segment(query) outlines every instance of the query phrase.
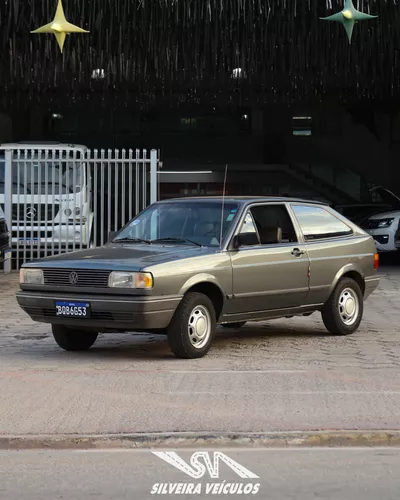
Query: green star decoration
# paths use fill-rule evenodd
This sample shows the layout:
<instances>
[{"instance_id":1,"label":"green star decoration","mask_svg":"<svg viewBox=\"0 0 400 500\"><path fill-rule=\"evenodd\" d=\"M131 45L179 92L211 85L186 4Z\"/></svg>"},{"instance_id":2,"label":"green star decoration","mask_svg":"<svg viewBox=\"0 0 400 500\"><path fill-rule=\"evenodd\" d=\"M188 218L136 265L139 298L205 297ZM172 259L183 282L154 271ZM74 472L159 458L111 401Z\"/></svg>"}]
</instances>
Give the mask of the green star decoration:
<instances>
[{"instance_id":1,"label":"green star decoration","mask_svg":"<svg viewBox=\"0 0 400 500\"><path fill-rule=\"evenodd\" d=\"M379 16L373 16L359 11L355 8L352 0L345 0L345 4L343 10L336 14L320 19L329 21L340 22L345 28L350 44L352 36L355 23L360 21L373 19Z\"/></svg>"}]
</instances>

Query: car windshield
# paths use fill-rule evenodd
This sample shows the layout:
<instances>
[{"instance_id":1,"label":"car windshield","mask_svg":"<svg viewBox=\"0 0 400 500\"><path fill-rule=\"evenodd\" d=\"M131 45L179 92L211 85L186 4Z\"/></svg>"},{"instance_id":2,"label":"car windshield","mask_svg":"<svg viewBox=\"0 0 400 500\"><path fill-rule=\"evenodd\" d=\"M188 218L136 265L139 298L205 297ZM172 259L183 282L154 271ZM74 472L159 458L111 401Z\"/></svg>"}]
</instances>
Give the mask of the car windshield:
<instances>
[{"instance_id":1,"label":"car windshield","mask_svg":"<svg viewBox=\"0 0 400 500\"><path fill-rule=\"evenodd\" d=\"M239 204L226 201L222 211L222 202L218 201L213 202L209 201L181 201L179 202L169 202L161 203L151 206L134 219L119 233L114 242L123 241L154 242L168 242L179 244L196 245L216 247L220 246L221 226L221 218L223 223L222 238L223 239L237 216Z\"/></svg>"},{"instance_id":2,"label":"car windshield","mask_svg":"<svg viewBox=\"0 0 400 500\"><path fill-rule=\"evenodd\" d=\"M18 162L13 162L12 169L13 194L31 194L35 195L56 194L64 194L76 192L80 192L81 188L81 168L73 168L73 163L60 162L35 162L27 161L25 166L23 159ZM0 158L0 194L4 194L5 190L5 162L4 158Z\"/></svg>"}]
</instances>

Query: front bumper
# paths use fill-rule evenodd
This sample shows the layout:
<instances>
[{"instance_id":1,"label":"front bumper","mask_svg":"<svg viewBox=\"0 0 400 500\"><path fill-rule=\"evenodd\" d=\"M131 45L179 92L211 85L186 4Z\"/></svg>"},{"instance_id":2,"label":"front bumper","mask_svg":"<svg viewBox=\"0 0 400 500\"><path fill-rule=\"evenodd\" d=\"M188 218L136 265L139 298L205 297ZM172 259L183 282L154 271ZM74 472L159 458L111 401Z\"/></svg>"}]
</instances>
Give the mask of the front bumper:
<instances>
[{"instance_id":1,"label":"front bumper","mask_svg":"<svg viewBox=\"0 0 400 500\"><path fill-rule=\"evenodd\" d=\"M50 250L54 248L56 251L59 247L66 248L76 247L78 249L80 245L87 246L89 243L90 228L87 222L81 223L77 222L74 224L54 224L52 221L35 226L27 226L21 225L12 227L12 248L22 251L25 247L27 251L33 250L35 251L39 248L46 248Z\"/></svg>"},{"instance_id":2,"label":"front bumper","mask_svg":"<svg viewBox=\"0 0 400 500\"><path fill-rule=\"evenodd\" d=\"M19 305L34 321L82 328L86 327L103 330L140 331L164 329L168 326L182 297L155 297L98 295L36 292L21 291L16 294ZM80 318L60 317L56 316L55 301L84 302L90 303L91 313L90 318Z\"/></svg>"},{"instance_id":3,"label":"front bumper","mask_svg":"<svg viewBox=\"0 0 400 500\"><path fill-rule=\"evenodd\" d=\"M395 243L395 231L391 228L384 228L380 229L370 229L366 231L373 237L378 252L392 252L397 250Z\"/></svg>"}]
</instances>

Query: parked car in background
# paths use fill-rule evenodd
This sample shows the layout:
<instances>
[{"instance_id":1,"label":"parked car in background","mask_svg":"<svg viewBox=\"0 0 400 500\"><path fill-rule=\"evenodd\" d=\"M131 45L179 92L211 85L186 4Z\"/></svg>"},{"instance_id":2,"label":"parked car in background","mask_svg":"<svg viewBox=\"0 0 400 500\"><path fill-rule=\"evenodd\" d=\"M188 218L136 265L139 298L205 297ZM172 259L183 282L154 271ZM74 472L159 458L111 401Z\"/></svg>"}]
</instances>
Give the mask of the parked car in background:
<instances>
[{"instance_id":1,"label":"parked car in background","mask_svg":"<svg viewBox=\"0 0 400 500\"><path fill-rule=\"evenodd\" d=\"M366 231L374 238L378 252L392 252L397 251L400 247L399 237L400 221L400 210L383 213L370 217L365 225Z\"/></svg>"},{"instance_id":2,"label":"parked car in background","mask_svg":"<svg viewBox=\"0 0 400 500\"><path fill-rule=\"evenodd\" d=\"M342 205L333 205L333 208L350 220L359 225L370 217L377 214L394 210L400 210L400 198L390 191L382 186L375 185L369 188L370 202L357 203Z\"/></svg>"},{"instance_id":3,"label":"parked car in background","mask_svg":"<svg viewBox=\"0 0 400 500\"><path fill-rule=\"evenodd\" d=\"M360 224L370 235L374 238L378 252L392 252L397 251L400 247L398 233L400 226L400 198L390 191L382 188L375 188L379 193L380 199L392 200L392 209L371 216Z\"/></svg>"},{"instance_id":4,"label":"parked car in background","mask_svg":"<svg viewBox=\"0 0 400 500\"><path fill-rule=\"evenodd\" d=\"M11 257L10 244L10 235L2 207L0 205L0 264Z\"/></svg>"},{"instance_id":5,"label":"parked car in background","mask_svg":"<svg viewBox=\"0 0 400 500\"><path fill-rule=\"evenodd\" d=\"M18 250L26 248L36 252L45 246L68 250L73 248L82 240L84 246L88 246L91 238L93 221L90 199L90 171L84 163L75 161L83 156L87 148L81 145L63 144L56 142L22 142L0 145L0 205L4 205L5 197L5 152L10 149L13 153L12 166L12 226L10 230L12 234L12 247Z\"/></svg>"},{"instance_id":6,"label":"parked car in background","mask_svg":"<svg viewBox=\"0 0 400 500\"><path fill-rule=\"evenodd\" d=\"M393 209L393 204L380 204L376 203L364 204L359 204L339 205L334 206L333 208L347 218L356 224L362 227L362 224L370 217L377 214L388 211Z\"/></svg>"},{"instance_id":7,"label":"parked car in background","mask_svg":"<svg viewBox=\"0 0 400 500\"><path fill-rule=\"evenodd\" d=\"M52 324L53 335L59 346L67 350L83 350L92 347L100 332L130 331L167 333L170 346L175 355L182 358L197 358L205 355L211 346L217 324L237 328L249 321L307 315L320 310L326 328L333 334L346 335L356 331L363 317L363 302L378 286L378 258L373 240L367 233L326 205L294 199L226 197L222 198L192 198L162 201L149 206L115 235L111 235L111 242L105 246L51 257L22 265L20 276L20 291L16 294L19 305L36 321Z\"/></svg>"}]
</instances>

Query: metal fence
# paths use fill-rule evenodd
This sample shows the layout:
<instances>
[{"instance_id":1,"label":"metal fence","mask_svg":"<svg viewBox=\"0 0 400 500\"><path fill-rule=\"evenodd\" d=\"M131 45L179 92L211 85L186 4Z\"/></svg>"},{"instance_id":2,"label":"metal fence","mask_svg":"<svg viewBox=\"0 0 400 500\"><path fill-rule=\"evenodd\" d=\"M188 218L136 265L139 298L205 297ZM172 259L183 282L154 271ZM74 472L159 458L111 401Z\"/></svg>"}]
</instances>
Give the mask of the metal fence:
<instances>
[{"instance_id":1,"label":"metal fence","mask_svg":"<svg viewBox=\"0 0 400 500\"><path fill-rule=\"evenodd\" d=\"M5 263L5 272L18 268L22 262L82 249L99 246L107 242L109 233L118 230L145 207L158 200L157 173L158 159L156 150L151 150L149 156L146 150L91 150L78 146L59 146L47 149L4 149L0 162L0 203L4 208L6 219L12 234L12 260Z\"/></svg>"}]
</instances>

